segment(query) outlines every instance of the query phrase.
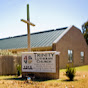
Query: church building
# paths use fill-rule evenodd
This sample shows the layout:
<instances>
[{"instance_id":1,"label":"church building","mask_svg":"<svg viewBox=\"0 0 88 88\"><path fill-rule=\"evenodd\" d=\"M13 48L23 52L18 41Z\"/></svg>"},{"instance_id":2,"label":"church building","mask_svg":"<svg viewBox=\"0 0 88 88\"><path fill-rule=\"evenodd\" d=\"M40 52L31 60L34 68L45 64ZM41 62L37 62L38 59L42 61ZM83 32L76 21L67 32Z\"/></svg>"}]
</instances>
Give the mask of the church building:
<instances>
[{"instance_id":1,"label":"church building","mask_svg":"<svg viewBox=\"0 0 88 88\"><path fill-rule=\"evenodd\" d=\"M69 26L71 27L65 27L63 28L50 30L41 32L33 33L31 35L31 51L58 51L60 52L60 56L59 63L60 68L66 68L66 65L69 63L73 63L74 67L75 66L87 65L88 63L88 47L82 33L81 32L78 28L74 26ZM13 53L23 52L27 51L27 34L23 35L11 37L0 39L0 49L3 50L7 50L12 52Z\"/></svg>"}]
</instances>

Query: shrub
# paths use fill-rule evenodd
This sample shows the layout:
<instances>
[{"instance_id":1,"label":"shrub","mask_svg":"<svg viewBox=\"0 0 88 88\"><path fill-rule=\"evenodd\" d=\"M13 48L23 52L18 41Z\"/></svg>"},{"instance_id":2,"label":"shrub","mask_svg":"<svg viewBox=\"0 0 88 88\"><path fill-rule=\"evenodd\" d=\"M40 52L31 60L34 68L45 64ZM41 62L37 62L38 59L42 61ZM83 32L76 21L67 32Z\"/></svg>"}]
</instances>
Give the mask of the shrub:
<instances>
[{"instance_id":1,"label":"shrub","mask_svg":"<svg viewBox=\"0 0 88 88\"><path fill-rule=\"evenodd\" d=\"M0 55L5 55L3 56L8 55L8 56L11 55L17 55L21 56L21 53L12 53L11 51L7 50L0 50Z\"/></svg>"},{"instance_id":2,"label":"shrub","mask_svg":"<svg viewBox=\"0 0 88 88\"><path fill-rule=\"evenodd\" d=\"M69 79L70 81L74 81L73 80L75 76L75 72L76 74L75 68L71 67L68 65L67 64L66 75Z\"/></svg>"},{"instance_id":3,"label":"shrub","mask_svg":"<svg viewBox=\"0 0 88 88\"><path fill-rule=\"evenodd\" d=\"M17 67L17 75L20 76L21 74L21 65L18 64Z\"/></svg>"}]
</instances>

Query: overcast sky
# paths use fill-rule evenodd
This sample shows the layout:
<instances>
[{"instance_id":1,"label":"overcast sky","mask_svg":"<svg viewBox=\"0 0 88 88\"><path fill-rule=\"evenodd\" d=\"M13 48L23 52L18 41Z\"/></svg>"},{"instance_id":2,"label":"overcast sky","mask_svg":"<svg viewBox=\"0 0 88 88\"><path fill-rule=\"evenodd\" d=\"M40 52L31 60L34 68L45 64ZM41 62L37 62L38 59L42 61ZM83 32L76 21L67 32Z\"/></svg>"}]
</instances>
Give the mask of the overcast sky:
<instances>
[{"instance_id":1,"label":"overcast sky","mask_svg":"<svg viewBox=\"0 0 88 88\"><path fill-rule=\"evenodd\" d=\"M27 16L26 8L28 3L30 7L30 21L36 25L35 27L31 27L31 33L41 31L53 29L65 27L67 27L71 25L74 25L80 29L81 29L81 25L88 20L88 0L0 0L0 38L10 37L13 36L25 34L27 33L27 25L19 20L23 19L27 20Z\"/></svg>"}]
</instances>

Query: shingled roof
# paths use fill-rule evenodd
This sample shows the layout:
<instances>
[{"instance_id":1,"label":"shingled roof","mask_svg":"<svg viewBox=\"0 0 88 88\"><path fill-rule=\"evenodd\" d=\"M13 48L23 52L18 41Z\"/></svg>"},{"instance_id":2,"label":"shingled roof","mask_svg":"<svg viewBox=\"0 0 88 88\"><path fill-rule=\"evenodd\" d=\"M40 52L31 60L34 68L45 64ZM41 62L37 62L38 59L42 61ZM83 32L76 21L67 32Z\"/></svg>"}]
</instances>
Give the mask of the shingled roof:
<instances>
[{"instance_id":1,"label":"shingled roof","mask_svg":"<svg viewBox=\"0 0 88 88\"><path fill-rule=\"evenodd\" d=\"M33 33L31 35L31 46L32 48L39 47L45 47L52 46L52 44L65 30L66 29L68 28L66 27L64 28L63 28L52 30L45 31L41 32ZM23 35L11 37L0 39L0 49L14 49L23 48L27 48L27 34L26 34L24 35Z\"/></svg>"}]
</instances>

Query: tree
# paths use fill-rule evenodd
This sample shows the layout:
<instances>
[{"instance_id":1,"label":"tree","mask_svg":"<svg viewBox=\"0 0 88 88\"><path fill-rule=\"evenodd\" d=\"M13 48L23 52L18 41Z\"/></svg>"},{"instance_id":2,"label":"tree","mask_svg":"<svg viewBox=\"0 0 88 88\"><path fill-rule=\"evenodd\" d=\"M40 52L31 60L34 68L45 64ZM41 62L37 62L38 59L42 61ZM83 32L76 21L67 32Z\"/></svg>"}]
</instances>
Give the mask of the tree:
<instances>
[{"instance_id":1,"label":"tree","mask_svg":"<svg viewBox=\"0 0 88 88\"><path fill-rule=\"evenodd\" d=\"M85 39L88 45L88 21L86 22L82 25L83 34Z\"/></svg>"}]
</instances>

